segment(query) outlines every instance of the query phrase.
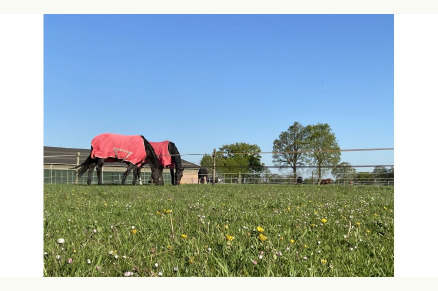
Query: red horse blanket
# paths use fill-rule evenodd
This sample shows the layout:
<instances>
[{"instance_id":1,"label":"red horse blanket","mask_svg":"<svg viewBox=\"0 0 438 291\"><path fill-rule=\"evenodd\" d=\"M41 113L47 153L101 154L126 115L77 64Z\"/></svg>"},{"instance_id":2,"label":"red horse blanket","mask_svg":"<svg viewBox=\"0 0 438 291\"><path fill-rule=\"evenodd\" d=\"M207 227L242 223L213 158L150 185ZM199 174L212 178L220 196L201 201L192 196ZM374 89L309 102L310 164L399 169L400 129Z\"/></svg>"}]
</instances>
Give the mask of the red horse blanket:
<instances>
[{"instance_id":1,"label":"red horse blanket","mask_svg":"<svg viewBox=\"0 0 438 291\"><path fill-rule=\"evenodd\" d=\"M107 133L96 136L92 141L91 144L93 148L91 155L92 158L101 158L108 159L108 161L114 161L111 159L116 159L133 163L135 165L138 167L146 161L146 153L143 138L138 135L129 136Z\"/></svg>"},{"instance_id":2,"label":"red horse blanket","mask_svg":"<svg viewBox=\"0 0 438 291\"><path fill-rule=\"evenodd\" d=\"M171 156L169 152L168 147L169 142L167 139L166 141L160 142L150 142L151 145L154 149L160 163L162 165L167 168L174 168L174 164L172 163Z\"/></svg>"}]
</instances>

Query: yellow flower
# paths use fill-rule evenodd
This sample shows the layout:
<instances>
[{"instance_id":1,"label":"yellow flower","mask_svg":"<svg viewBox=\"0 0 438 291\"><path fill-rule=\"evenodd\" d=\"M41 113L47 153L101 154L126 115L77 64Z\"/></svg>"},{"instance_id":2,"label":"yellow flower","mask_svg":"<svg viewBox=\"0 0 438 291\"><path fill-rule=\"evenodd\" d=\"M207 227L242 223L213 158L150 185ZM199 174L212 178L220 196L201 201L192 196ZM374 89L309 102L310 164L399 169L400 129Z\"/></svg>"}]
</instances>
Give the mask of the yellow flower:
<instances>
[{"instance_id":1,"label":"yellow flower","mask_svg":"<svg viewBox=\"0 0 438 291\"><path fill-rule=\"evenodd\" d=\"M327 221L328 220L324 218L322 219L321 220L322 223L326 223Z\"/></svg>"},{"instance_id":2,"label":"yellow flower","mask_svg":"<svg viewBox=\"0 0 438 291\"><path fill-rule=\"evenodd\" d=\"M325 259L321 259L321 263L324 264L328 263L327 262L327 260Z\"/></svg>"},{"instance_id":3,"label":"yellow flower","mask_svg":"<svg viewBox=\"0 0 438 291\"><path fill-rule=\"evenodd\" d=\"M158 211L156 211L156 214L158 215L162 214Z\"/></svg>"},{"instance_id":4,"label":"yellow flower","mask_svg":"<svg viewBox=\"0 0 438 291\"><path fill-rule=\"evenodd\" d=\"M290 243L294 244L296 242L294 241L296 240L292 239L291 238Z\"/></svg>"},{"instance_id":5,"label":"yellow flower","mask_svg":"<svg viewBox=\"0 0 438 291\"><path fill-rule=\"evenodd\" d=\"M183 239L187 239L188 236L186 234L182 234L181 236Z\"/></svg>"},{"instance_id":6,"label":"yellow flower","mask_svg":"<svg viewBox=\"0 0 438 291\"><path fill-rule=\"evenodd\" d=\"M268 237L263 235L263 234L260 233L259 238L262 242L266 240Z\"/></svg>"},{"instance_id":7,"label":"yellow flower","mask_svg":"<svg viewBox=\"0 0 438 291\"><path fill-rule=\"evenodd\" d=\"M234 238L235 237L227 234L226 236L226 240L228 241L232 241Z\"/></svg>"},{"instance_id":8,"label":"yellow flower","mask_svg":"<svg viewBox=\"0 0 438 291\"><path fill-rule=\"evenodd\" d=\"M137 232L137 230L136 229L132 229L131 232L134 236Z\"/></svg>"},{"instance_id":9,"label":"yellow flower","mask_svg":"<svg viewBox=\"0 0 438 291\"><path fill-rule=\"evenodd\" d=\"M264 229L262 227L258 226L257 229L258 232L263 233L264 231Z\"/></svg>"},{"instance_id":10,"label":"yellow flower","mask_svg":"<svg viewBox=\"0 0 438 291\"><path fill-rule=\"evenodd\" d=\"M370 233L372 232L368 229L367 228L366 233L370 234L368 233Z\"/></svg>"},{"instance_id":11,"label":"yellow flower","mask_svg":"<svg viewBox=\"0 0 438 291\"><path fill-rule=\"evenodd\" d=\"M228 230L230 228L228 227L230 226L226 225L223 227Z\"/></svg>"},{"instance_id":12,"label":"yellow flower","mask_svg":"<svg viewBox=\"0 0 438 291\"><path fill-rule=\"evenodd\" d=\"M362 224L360 222L356 222L356 225L359 226Z\"/></svg>"}]
</instances>

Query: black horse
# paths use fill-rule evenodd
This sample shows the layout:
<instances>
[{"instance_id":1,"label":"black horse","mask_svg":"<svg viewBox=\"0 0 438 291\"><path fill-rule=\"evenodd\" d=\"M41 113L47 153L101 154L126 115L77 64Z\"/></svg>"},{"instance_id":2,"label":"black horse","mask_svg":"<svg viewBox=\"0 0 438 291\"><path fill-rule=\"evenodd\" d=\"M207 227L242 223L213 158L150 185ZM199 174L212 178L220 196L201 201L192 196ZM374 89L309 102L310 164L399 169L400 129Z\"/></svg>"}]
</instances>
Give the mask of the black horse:
<instances>
[{"instance_id":1,"label":"black horse","mask_svg":"<svg viewBox=\"0 0 438 291\"><path fill-rule=\"evenodd\" d=\"M182 166L181 156L176 146L173 142L167 141L161 142L150 142L151 145L156 153L159 164L159 170L161 175L164 168L170 168L171 179L172 185L178 185L180 184L184 169ZM141 167L138 167L134 172L134 181L140 178L141 171Z\"/></svg>"},{"instance_id":2,"label":"black horse","mask_svg":"<svg viewBox=\"0 0 438 291\"><path fill-rule=\"evenodd\" d=\"M198 172L198 185L199 183L203 184L207 183L207 179L208 171L206 168L202 167L201 167Z\"/></svg>"},{"instance_id":3,"label":"black horse","mask_svg":"<svg viewBox=\"0 0 438 291\"><path fill-rule=\"evenodd\" d=\"M93 138L90 154L84 162L73 169L78 169L78 177L81 177L88 169L88 177L87 184L90 185L94 168L96 168L98 179L98 184L102 186L102 168L105 162L123 162L129 165L128 166L127 170L124 174L122 180L122 184L125 184L126 179L130 172L135 168L134 175L133 184L135 184L136 180L135 174L142 164L140 161L147 161L151 168L152 173L151 175L153 182L157 185L165 185L162 176L162 168L160 171L160 166L157 155L149 142L142 136L126 136L111 134L103 134ZM120 139L124 140L126 138L130 139L123 144L117 142L116 140Z\"/></svg>"}]
</instances>

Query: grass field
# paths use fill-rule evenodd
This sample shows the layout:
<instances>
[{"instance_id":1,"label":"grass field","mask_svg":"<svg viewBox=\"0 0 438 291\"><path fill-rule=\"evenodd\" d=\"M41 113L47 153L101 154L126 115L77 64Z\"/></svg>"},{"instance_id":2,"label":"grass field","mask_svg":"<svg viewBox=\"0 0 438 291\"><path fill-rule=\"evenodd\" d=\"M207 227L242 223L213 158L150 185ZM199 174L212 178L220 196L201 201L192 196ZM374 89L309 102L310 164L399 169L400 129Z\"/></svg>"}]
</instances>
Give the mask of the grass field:
<instances>
[{"instance_id":1,"label":"grass field","mask_svg":"<svg viewBox=\"0 0 438 291\"><path fill-rule=\"evenodd\" d=\"M394 188L373 186L325 186L223 185L137 186L86 186L82 185L46 184L44 188L44 276L200 276L204 277L221 276L394 276Z\"/></svg>"}]
</instances>

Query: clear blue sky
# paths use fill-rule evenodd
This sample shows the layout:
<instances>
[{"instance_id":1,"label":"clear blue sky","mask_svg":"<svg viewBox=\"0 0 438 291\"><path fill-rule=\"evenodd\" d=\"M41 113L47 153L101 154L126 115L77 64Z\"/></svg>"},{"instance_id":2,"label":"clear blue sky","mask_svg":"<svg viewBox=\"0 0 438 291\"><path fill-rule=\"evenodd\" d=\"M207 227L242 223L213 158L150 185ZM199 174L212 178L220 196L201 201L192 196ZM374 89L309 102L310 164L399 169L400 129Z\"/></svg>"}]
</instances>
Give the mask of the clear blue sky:
<instances>
[{"instance_id":1,"label":"clear blue sky","mask_svg":"<svg viewBox=\"0 0 438 291\"><path fill-rule=\"evenodd\" d=\"M325 123L330 125L342 149L394 147L394 20L393 15L44 15L44 146L89 148L92 137L101 133L108 132L131 135L141 134L151 141L172 140L183 154L211 153L214 148L237 142L256 144L264 151L272 151L272 142L296 120L303 125ZM393 164L394 151L342 153L342 160L355 165ZM201 156L182 156L187 161L200 163ZM261 159L267 165L272 165L272 156L268 154Z\"/></svg>"}]
</instances>

